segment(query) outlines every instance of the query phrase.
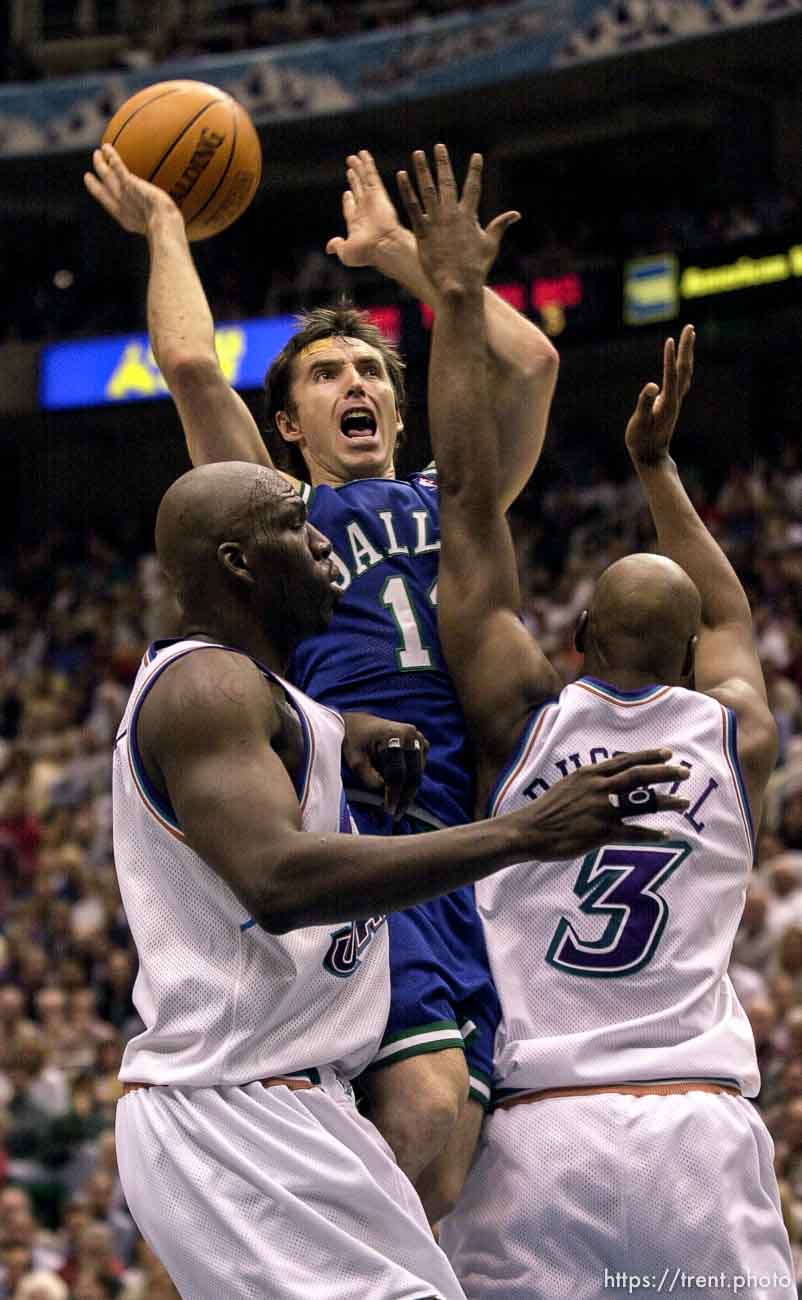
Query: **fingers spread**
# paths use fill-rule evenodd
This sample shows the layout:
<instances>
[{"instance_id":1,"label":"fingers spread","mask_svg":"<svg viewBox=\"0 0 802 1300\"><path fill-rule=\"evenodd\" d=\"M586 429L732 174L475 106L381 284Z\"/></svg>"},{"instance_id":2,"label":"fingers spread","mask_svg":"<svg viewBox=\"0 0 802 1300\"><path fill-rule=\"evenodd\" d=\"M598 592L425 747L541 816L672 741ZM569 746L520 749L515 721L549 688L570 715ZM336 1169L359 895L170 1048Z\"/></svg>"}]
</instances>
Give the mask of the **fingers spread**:
<instances>
[{"instance_id":1,"label":"fingers spread","mask_svg":"<svg viewBox=\"0 0 802 1300\"><path fill-rule=\"evenodd\" d=\"M681 332L679 343L677 367L680 399L685 396L690 386L693 373L695 334L693 325L687 324Z\"/></svg>"},{"instance_id":2,"label":"fingers spread","mask_svg":"<svg viewBox=\"0 0 802 1300\"><path fill-rule=\"evenodd\" d=\"M373 158L368 150L360 150L358 156L359 161L361 168L361 177L363 185L366 190L374 188L381 185L381 180Z\"/></svg>"},{"instance_id":3,"label":"fingers spread","mask_svg":"<svg viewBox=\"0 0 802 1300\"><path fill-rule=\"evenodd\" d=\"M651 410L658 395L659 391L658 385L652 382L645 385L639 396L637 406L637 413L645 417Z\"/></svg>"},{"instance_id":4,"label":"fingers spread","mask_svg":"<svg viewBox=\"0 0 802 1300\"><path fill-rule=\"evenodd\" d=\"M663 843L671 838L671 832L631 823L620 823L610 834L607 844L628 844Z\"/></svg>"},{"instance_id":5,"label":"fingers spread","mask_svg":"<svg viewBox=\"0 0 802 1300\"><path fill-rule=\"evenodd\" d=\"M610 776L637 765L657 763L664 763L671 758L672 752L668 747L618 754L596 765L595 771L604 776Z\"/></svg>"},{"instance_id":6,"label":"fingers spread","mask_svg":"<svg viewBox=\"0 0 802 1300\"><path fill-rule=\"evenodd\" d=\"M347 170L347 177L351 193L356 203L359 204L364 195L364 190L361 177L360 172L357 168L350 166Z\"/></svg>"},{"instance_id":7,"label":"fingers spread","mask_svg":"<svg viewBox=\"0 0 802 1300\"><path fill-rule=\"evenodd\" d=\"M434 154L437 176L437 182L440 201L456 202L457 187L448 152L444 144L435 144Z\"/></svg>"},{"instance_id":8,"label":"fingers spread","mask_svg":"<svg viewBox=\"0 0 802 1300\"><path fill-rule=\"evenodd\" d=\"M671 811L684 812L690 805L690 801L688 798L666 794L657 794L657 807L656 811Z\"/></svg>"},{"instance_id":9,"label":"fingers spread","mask_svg":"<svg viewBox=\"0 0 802 1300\"><path fill-rule=\"evenodd\" d=\"M500 245L502 239L508 228L520 220L521 214L516 211L508 211L495 217L488 225L485 232L494 239L496 246Z\"/></svg>"},{"instance_id":10,"label":"fingers spread","mask_svg":"<svg viewBox=\"0 0 802 1300\"><path fill-rule=\"evenodd\" d=\"M627 792L646 786L679 783L688 779L690 772L688 767L676 765L644 764L635 766L610 777L606 784L606 788L610 793Z\"/></svg>"},{"instance_id":11,"label":"fingers spread","mask_svg":"<svg viewBox=\"0 0 802 1300\"><path fill-rule=\"evenodd\" d=\"M436 189L425 153L417 149L413 154L413 160L418 186L424 209L428 215L436 209L438 198Z\"/></svg>"},{"instance_id":12,"label":"fingers spread","mask_svg":"<svg viewBox=\"0 0 802 1300\"><path fill-rule=\"evenodd\" d=\"M397 182L400 194L414 233L418 237L422 237L425 229L424 215L416 194L406 171L398 171L397 176Z\"/></svg>"},{"instance_id":13,"label":"fingers spread","mask_svg":"<svg viewBox=\"0 0 802 1300\"><path fill-rule=\"evenodd\" d=\"M462 203L470 215L476 216L478 209L481 192L481 186L483 166L483 156L478 153L473 153L470 158L462 195Z\"/></svg>"}]
</instances>

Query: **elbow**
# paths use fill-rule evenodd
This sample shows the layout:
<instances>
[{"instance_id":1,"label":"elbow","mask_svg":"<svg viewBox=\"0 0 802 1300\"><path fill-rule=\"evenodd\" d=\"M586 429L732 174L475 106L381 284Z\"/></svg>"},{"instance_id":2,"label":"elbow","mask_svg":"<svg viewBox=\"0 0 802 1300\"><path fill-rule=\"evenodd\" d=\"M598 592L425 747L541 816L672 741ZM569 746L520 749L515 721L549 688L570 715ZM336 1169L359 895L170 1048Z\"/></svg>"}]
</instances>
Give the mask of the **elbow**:
<instances>
[{"instance_id":1,"label":"elbow","mask_svg":"<svg viewBox=\"0 0 802 1300\"><path fill-rule=\"evenodd\" d=\"M261 929L270 934L277 935L283 935L301 927L302 923L294 914L262 909L259 916L254 918Z\"/></svg>"},{"instance_id":2,"label":"elbow","mask_svg":"<svg viewBox=\"0 0 802 1300\"><path fill-rule=\"evenodd\" d=\"M780 752L780 730L775 716L771 713L766 721L765 727L764 746L768 767L772 772L777 764Z\"/></svg>"},{"instance_id":3,"label":"elbow","mask_svg":"<svg viewBox=\"0 0 802 1300\"><path fill-rule=\"evenodd\" d=\"M195 349L166 350L159 358L159 365L164 378L172 393L194 393L225 381L214 349L199 348Z\"/></svg>"},{"instance_id":4,"label":"elbow","mask_svg":"<svg viewBox=\"0 0 802 1300\"><path fill-rule=\"evenodd\" d=\"M251 874L251 878L261 874L261 881L248 900L253 918L262 929L271 934L283 934L316 923L313 902L310 897L310 890L301 883L305 878L302 863L295 863L292 848L288 848L272 860L265 873L266 864L262 862Z\"/></svg>"},{"instance_id":5,"label":"elbow","mask_svg":"<svg viewBox=\"0 0 802 1300\"><path fill-rule=\"evenodd\" d=\"M537 345L532 348L527 362L523 368L522 379L532 381L536 381L540 384L550 383L553 388L556 384L560 363L560 356L555 346L545 335L541 334L537 341Z\"/></svg>"},{"instance_id":6,"label":"elbow","mask_svg":"<svg viewBox=\"0 0 802 1300\"><path fill-rule=\"evenodd\" d=\"M297 903L287 897L286 892L277 889L270 888L259 891L259 897L254 899L251 908L251 915L261 929L270 934L281 935L300 928L308 922Z\"/></svg>"},{"instance_id":7,"label":"elbow","mask_svg":"<svg viewBox=\"0 0 802 1300\"><path fill-rule=\"evenodd\" d=\"M427 1217L431 1224L438 1224L455 1209L462 1189L462 1184L454 1179L444 1179L431 1188L422 1200Z\"/></svg>"},{"instance_id":8,"label":"elbow","mask_svg":"<svg viewBox=\"0 0 802 1300\"><path fill-rule=\"evenodd\" d=\"M560 363L559 354L554 346L544 335L540 335L520 360L512 373L512 381L509 391L513 401L529 400L533 397L551 399L556 386Z\"/></svg>"}]
</instances>

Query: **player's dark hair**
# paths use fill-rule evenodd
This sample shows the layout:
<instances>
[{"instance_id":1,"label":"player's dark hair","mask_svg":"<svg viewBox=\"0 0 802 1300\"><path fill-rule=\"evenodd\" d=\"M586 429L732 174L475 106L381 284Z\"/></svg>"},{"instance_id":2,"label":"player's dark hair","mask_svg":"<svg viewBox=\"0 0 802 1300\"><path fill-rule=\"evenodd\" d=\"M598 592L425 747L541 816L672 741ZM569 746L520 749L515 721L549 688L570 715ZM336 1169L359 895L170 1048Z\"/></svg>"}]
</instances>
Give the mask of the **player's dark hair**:
<instances>
[{"instance_id":1,"label":"player's dark hair","mask_svg":"<svg viewBox=\"0 0 802 1300\"><path fill-rule=\"evenodd\" d=\"M355 338L374 347L383 357L394 391L399 414L403 417L406 399L404 373L405 365L397 349L369 319L369 315L347 302L340 302L336 306L316 308L302 313L297 318L300 326L271 364L264 380L266 425L264 435L267 448L276 467L302 480L308 481L309 473L301 452L296 443L285 441L276 424L276 416L282 409L292 414L290 391L293 361L304 348L316 341L331 337ZM396 443L396 452L403 440L403 432Z\"/></svg>"}]
</instances>

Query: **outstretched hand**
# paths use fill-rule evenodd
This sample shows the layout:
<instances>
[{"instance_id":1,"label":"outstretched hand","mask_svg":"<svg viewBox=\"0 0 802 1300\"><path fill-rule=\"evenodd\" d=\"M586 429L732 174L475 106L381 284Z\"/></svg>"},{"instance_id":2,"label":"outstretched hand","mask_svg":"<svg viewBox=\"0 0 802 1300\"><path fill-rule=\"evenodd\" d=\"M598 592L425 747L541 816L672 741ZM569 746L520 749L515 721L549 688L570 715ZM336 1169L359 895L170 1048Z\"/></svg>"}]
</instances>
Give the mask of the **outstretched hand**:
<instances>
[{"instance_id":1,"label":"outstretched hand","mask_svg":"<svg viewBox=\"0 0 802 1300\"><path fill-rule=\"evenodd\" d=\"M690 387L692 378L695 331L693 325L685 325L681 333L677 350L673 337L666 340L664 347L662 387L650 382L641 391L636 408L627 425L625 436L626 446L634 462L647 465L656 463L668 454L671 441L683 401Z\"/></svg>"},{"instance_id":2,"label":"outstretched hand","mask_svg":"<svg viewBox=\"0 0 802 1300\"><path fill-rule=\"evenodd\" d=\"M371 154L366 149L347 157L347 176L349 187L342 195L342 208L347 232L346 237L336 236L329 240L326 246L326 253L336 255L343 264L350 267L375 266L388 247L404 237L405 233Z\"/></svg>"},{"instance_id":3,"label":"outstretched hand","mask_svg":"<svg viewBox=\"0 0 802 1300\"><path fill-rule=\"evenodd\" d=\"M84 182L88 191L125 231L145 235L151 216L160 209L179 211L171 197L162 189L134 175L127 167L112 145L104 144L93 152L93 172L84 172Z\"/></svg>"},{"instance_id":4,"label":"outstretched hand","mask_svg":"<svg viewBox=\"0 0 802 1300\"><path fill-rule=\"evenodd\" d=\"M675 786L688 779L688 766L670 763L670 749L653 749L618 755L597 764L586 765L558 781L519 814L528 819L535 837L532 844L533 857L543 861L572 859L604 844L658 844L670 838L666 830L623 820L639 815L640 800L627 801L625 796L661 785ZM655 789L653 807L644 808L647 813L682 813L689 805L688 799L670 792L658 793Z\"/></svg>"},{"instance_id":5,"label":"outstretched hand","mask_svg":"<svg viewBox=\"0 0 802 1300\"><path fill-rule=\"evenodd\" d=\"M397 173L399 190L418 244L422 268L440 294L463 290L468 284L483 283L498 253L503 236L509 226L521 218L517 211L508 211L497 216L483 229L477 217L481 189L483 158L476 152L471 157L463 189L459 195L447 149L442 143L433 148L437 181L432 176L425 153L419 150L413 154L417 191L406 171Z\"/></svg>"}]
</instances>

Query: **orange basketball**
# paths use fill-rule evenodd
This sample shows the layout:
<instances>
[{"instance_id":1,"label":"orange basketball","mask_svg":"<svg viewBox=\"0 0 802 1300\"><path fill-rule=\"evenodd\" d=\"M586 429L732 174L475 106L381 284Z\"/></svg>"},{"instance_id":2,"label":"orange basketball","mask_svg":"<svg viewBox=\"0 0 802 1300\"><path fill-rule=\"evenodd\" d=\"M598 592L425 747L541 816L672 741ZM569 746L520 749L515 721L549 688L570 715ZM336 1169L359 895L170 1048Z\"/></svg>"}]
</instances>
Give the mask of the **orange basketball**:
<instances>
[{"instance_id":1,"label":"orange basketball","mask_svg":"<svg viewBox=\"0 0 802 1300\"><path fill-rule=\"evenodd\" d=\"M245 209L254 197L261 178L261 149L258 135L246 111L229 94L212 85L190 80L175 80L150 85L127 100L112 118L103 134L103 143L111 143L132 172L168 191L182 212L190 240L202 240L228 227Z\"/></svg>"}]
</instances>

